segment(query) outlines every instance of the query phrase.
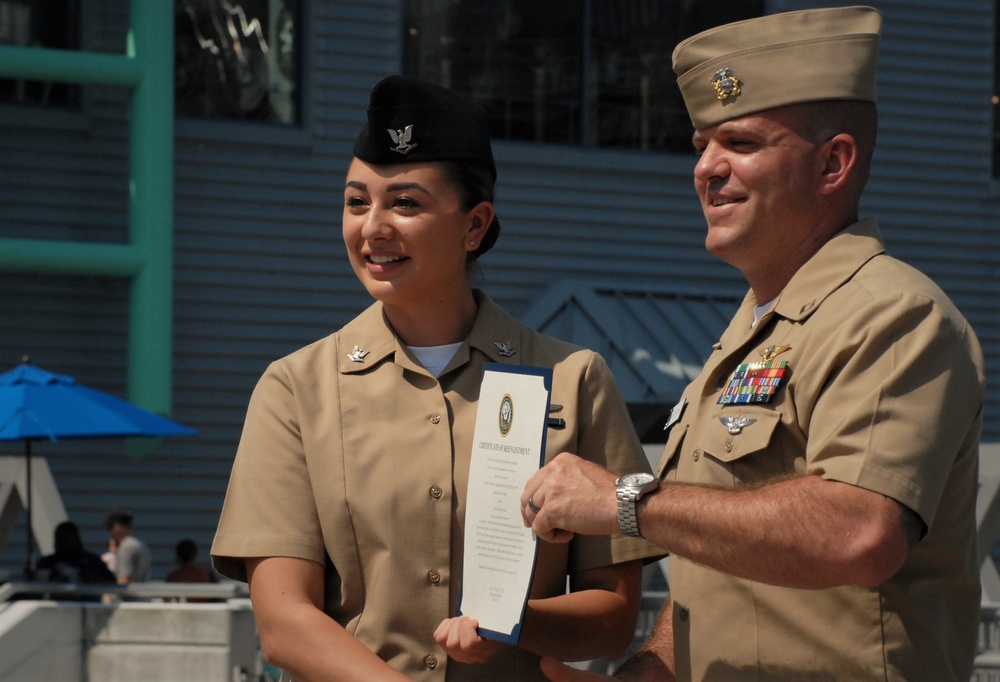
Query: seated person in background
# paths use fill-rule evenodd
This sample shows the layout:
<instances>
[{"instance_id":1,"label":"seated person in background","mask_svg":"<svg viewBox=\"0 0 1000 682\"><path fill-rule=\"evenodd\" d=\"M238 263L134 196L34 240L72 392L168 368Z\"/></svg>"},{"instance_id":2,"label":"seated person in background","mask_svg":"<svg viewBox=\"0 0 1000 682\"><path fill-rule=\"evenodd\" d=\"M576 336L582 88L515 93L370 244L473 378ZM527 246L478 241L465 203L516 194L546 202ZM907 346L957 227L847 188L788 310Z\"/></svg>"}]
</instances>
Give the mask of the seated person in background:
<instances>
[{"instance_id":1,"label":"seated person in background","mask_svg":"<svg viewBox=\"0 0 1000 682\"><path fill-rule=\"evenodd\" d=\"M108 537L108 549L101 555L101 559L112 573L115 573L116 567L117 543L114 538Z\"/></svg>"},{"instance_id":2,"label":"seated person in background","mask_svg":"<svg viewBox=\"0 0 1000 682\"><path fill-rule=\"evenodd\" d=\"M115 509L107 516L106 525L110 539L115 544L115 572L118 584L125 585L134 582L140 582L149 580L152 563L151 553L147 545L132 534L133 516L131 512L123 509Z\"/></svg>"},{"instance_id":3,"label":"seated person in background","mask_svg":"<svg viewBox=\"0 0 1000 682\"><path fill-rule=\"evenodd\" d=\"M64 521L57 526L54 532L54 553L43 557L37 563L39 578L53 582L90 583L116 583L115 576L108 568L100 556L85 549L77 525L71 521Z\"/></svg>"},{"instance_id":4,"label":"seated person in background","mask_svg":"<svg viewBox=\"0 0 1000 682\"><path fill-rule=\"evenodd\" d=\"M175 547L176 562L178 567L168 574L165 582L190 583L219 583L219 576L210 568L198 564L198 546L192 539L182 539ZM185 600L189 603L219 601L215 599L190 597Z\"/></svg>"},{"instance_id":5,"label":"seated person in background","mask_svg":"<svg viewBox=\"0 0 1000 682\"><path fill-rule=\"evenodd\" d=\"M177 543L175 550L178 567L166 576L166 582L207 583L213 583L220 582L217 574L209 568L198 564L198 546L192 539L183 539Z\"/></svg>"}]
</instances>

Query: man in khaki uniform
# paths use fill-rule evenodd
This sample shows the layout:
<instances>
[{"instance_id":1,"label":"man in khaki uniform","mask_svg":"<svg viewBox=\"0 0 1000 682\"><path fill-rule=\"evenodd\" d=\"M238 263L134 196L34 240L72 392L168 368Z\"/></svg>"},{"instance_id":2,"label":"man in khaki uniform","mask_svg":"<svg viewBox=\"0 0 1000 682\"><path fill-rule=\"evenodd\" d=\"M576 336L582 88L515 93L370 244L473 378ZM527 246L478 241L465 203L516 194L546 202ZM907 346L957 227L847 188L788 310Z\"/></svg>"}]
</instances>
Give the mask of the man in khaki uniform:
<instances>
[{"instance_id":1,"label":"man in khaki uniform","mask_svg":"<svg viewBox=\"0 0 1000 682\"><path fill-rule=\"evenodd\" d=\"M872 8L854 7L779 14L711 29L679 44L673 62L696 132L695 184L708 225L708 250L741 270L751 289L705 365L675 409L657 481L630 480L616 488L615 476L565 453L528 482L522 498L525 520L543 538L559 541L581 534L634 531L670 551L670 599L645 647L617 675L623 680L934 680L969 680L975 651L980 593L975 536L978 444L982 417L984 380L982 353L971 327L941 290L922 274L886 254L875 220L857 218L875 139L875 77L882 16ZM592 679L547 661L543 667L552 680Z\"/></svg>"}]
</instances>

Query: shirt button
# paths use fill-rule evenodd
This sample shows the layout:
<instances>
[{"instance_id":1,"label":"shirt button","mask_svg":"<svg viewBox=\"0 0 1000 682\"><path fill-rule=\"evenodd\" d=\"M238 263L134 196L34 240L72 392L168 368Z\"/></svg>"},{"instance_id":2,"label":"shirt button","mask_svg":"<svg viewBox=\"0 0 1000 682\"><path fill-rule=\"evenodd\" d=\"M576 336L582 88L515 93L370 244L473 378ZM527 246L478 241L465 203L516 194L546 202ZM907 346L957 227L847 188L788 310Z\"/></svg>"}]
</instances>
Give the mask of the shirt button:
<instances>
[{"instance_id":1,"label":"shirt button","mask_svg":"<svg viewBox=\"0 0 1000 682\"><path fill-rule=\"evenodd\" d=\"M428 579L432 584L436 584L440 583L441 579L441 574L437 571L432 569L428 573Z\"/></svg>"},{"instance_id":2,"label":"shirt button","mask_svg":"<svg viewBox=\"0 0 1000 682\"><path fill-rule=\"evenodd\" d=\"M700 459L702 452L700 449L695 449L692 455L692 457L694 461L698 461Z\"/></svg>"},{"instance_id":3,"label":"shirt button","mask_svg":"<svg viewBox=\"0 0 1000 682\"><path fill-rule=\"evenodd\" d=\"M430 416L430 422L433 424L438 424L441 420L441 416L436 414Z\"/></svg>"},{"instance_id":4,"label":"shirt button","mask_svg":"<svg viewBox=\"0 0 1000 682\"><path fill-rule=\"evenodd\" d=\"M432 670L436 668L438 663L436 656L432 655L429 655L424 658L424 664L427 668Z\"/></svg>"},{"instance_id":5,"label":"shirt button","mask_svg":"<svg viewBox=\"0 0 1000 682\"><path fill-rule=\"evenodd\" d=\"M731 440L730 440L726 442L725 447L726 452L731 452L735 443Z\"/></svg>"},{"instance_id":6,"label":"shirt button","mask_svg":"<svg viewBox=\"0 0 1000 682\"><path fill-rule=\"evenodd\" d=\"M433 485L430 489L429 493L432 498L436 500L441 499L443 494L443 490L437 485Z\"/></svg>"},{"instance_id":7,"label":"shirt button","mask_svg":"<svg viewBox=\"0 0 1000 682\"><path fill-rule=\"evenodd\" d=\"M680 608L678 614L681 621L687 621L689 617L689 612L687 608Z\"/></svg>"}]
</instances>

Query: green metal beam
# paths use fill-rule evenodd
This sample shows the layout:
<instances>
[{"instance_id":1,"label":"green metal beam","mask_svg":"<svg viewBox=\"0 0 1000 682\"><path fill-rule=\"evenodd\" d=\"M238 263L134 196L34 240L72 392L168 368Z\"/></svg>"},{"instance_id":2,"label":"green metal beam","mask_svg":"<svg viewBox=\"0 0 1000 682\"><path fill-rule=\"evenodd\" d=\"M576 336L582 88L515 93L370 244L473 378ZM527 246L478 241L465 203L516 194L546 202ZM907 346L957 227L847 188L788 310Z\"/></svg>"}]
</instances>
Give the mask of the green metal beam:
<instances>
[{"instance_id":1,"label":"green metal beam","mask_svg":"<svg viewBox=\"0 0 1000 682\"><path fill-rule=\"evenodd\" d=\"M0 239L0 271L56 275L68 274L87 276L122 277L134 277L145 267L147 260L139 249L131 245L47 240L9 239Z\"/></svg>"},{"instance_id":2,"label":"green metal beam","mask_svg":"<svg viewBox=\"0 0 1000 682\"><path fill-rule=\"evenodd\" d=\"M138 85L144 77L143 69L139 63L123 55L118 55L36 47L25 47L0 45L0 64L5 77L45 81L56 80L61 82L84 83L125 86L129 87Z\"/></svg>"},{"instance_id":3,"label":"green metal beam","mask_svg":"<svg viewBox=\"0 0 1000 682\"><path fill-rule=\"evenodd\" d=\"M49 274L118 276L130 278L128 338L128 400L144 408L168 416L172 402L172 366L174 98L173 87L174 52L173 3L162 0L130 0L126 54L120 55L29 47L0 46L0 75L9 77L122 86L132 88L129 117L129 244L111 244L0 238L0 271Z\"/></svg>"},{"instance_id":4,"label":"green metal beam","mask_svg":"<svg viewBox=\"0 0 1000 682\"><path fill-rule=\"evenodd\" d=\"M131 0L127 55L142 65L145 78L133 90L131 105L130 146L130 243L149 257L147 265L132 279L130 294L129 331L128 392L129 400L159 414L170 414L172 400L173 234L174 72L174 3L161 0Z\"/></svg>"}]
</instances>

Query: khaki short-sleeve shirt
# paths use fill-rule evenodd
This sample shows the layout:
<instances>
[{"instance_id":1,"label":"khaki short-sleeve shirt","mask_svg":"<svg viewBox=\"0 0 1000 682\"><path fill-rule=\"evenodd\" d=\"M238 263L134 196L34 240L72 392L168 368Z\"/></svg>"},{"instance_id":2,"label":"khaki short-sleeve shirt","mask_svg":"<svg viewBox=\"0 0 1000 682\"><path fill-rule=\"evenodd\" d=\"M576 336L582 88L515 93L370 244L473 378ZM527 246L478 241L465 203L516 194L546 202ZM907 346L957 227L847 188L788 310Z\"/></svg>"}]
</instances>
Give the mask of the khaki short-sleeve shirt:
<instances>
[{"instance_id":1,"label":"khaki short-sleeve shirt","mask_svg":"<svg viewBox=\"0 0 1000 682\"><path fill-rule=\"evenodd\" d=\"M270 365L252 395L212 553L215 567L227 576L245 581L244 557L291 556L328 564L326 612L396 669L417 680L543 680L536 656L510 646L484 666L467 666L449 660L432 636L440 621L455 614L461 585L467 479L484 362L552 367L551 403L561 405L565 428L547 430L546 459L568 450L618 473L649 469L622 397L604 360L597 354L541 335L514 320L478 291L479 312L470 336L436 380L393 335L378 302L335 334ZM567 574L661 554L660 550L642 541L620 537L579 537L567 545L540 544L531 597L553 597L565 592Z\"/></svg>"},{"instance_id":2,"label":"khaki short-sleeve shirt","mask_svg":"<svg viewBox=\"0 0 1000 682\"><path fill-rule=\"evenodd\" d=\"M728 682L772 680L969 680L979 621L980 586L975 537L978 447L983 405L984 376L982 355L972 329L940 289L922 274L885 254L876 223L867 219L838 234L798 271L767 314L751 330L755 300L751 291L698 378L685 390L686 412L670 433L659 473L667 480L734 488L792 474L814 474L882 493L918 513L928 530L896 575L877 588L847 586L823 590L795 590L736 578L673 556L669 569L678 679ZM770 402L719 402L741 364L761 363L769 348L772 360L787 363Z\"/></svg>"}]
</instances>

